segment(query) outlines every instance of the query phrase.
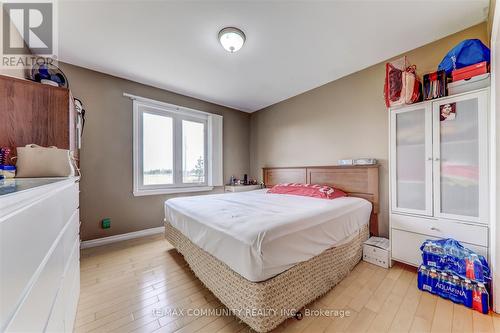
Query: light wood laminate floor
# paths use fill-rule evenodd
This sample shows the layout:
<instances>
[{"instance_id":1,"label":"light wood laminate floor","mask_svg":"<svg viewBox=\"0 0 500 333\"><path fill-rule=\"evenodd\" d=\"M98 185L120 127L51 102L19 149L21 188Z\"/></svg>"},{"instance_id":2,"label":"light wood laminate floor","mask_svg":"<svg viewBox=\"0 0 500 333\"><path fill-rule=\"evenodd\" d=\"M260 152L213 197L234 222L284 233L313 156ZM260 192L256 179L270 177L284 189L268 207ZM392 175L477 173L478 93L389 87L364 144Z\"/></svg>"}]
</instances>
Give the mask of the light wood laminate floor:
<instances>
[{"instance_id":1,"label":"light wood laminate floor","mask_svg":"<svg viewBox=\"0 0 500 333\"><path fill-rule=\"evenodd\" d=\"M105 246L82 250L81 261L81 292L75 329L78 332L250 332L249 327L241 323L233 316L193 316L168 314L165 309L195 309L192 314L200 309L222 309L222 305L194 276L183 259L160 234ZM329 309L349 311L349 316L342 317L310 316L300 321L291 318L277 328L275 332L481 332L500 332L500 315L484 315L427 293L420 292L417 288L415 271L400 264L388 270L361 261L347 278L328 293L306 308L313 309Z\"/></svg>"}]
</instances>

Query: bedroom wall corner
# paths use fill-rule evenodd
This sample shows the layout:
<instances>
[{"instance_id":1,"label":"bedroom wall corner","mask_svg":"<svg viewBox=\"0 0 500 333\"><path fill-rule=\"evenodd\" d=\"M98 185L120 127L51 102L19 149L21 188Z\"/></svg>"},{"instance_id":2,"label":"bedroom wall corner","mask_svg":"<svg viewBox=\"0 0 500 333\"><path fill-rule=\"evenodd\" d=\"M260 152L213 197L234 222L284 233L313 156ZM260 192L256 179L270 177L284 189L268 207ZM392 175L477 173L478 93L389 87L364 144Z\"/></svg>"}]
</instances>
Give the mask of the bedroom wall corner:
<instances>
[{"instance_id":1,"label":"bedroom wall corner","mask_svg":"<svg viewBox=\"0 0 500 333\"><path fill-rule=\"evenodd\" d=\"M241 176L245 173L249 174L249 114L244 112L214 104L88 69L64 63L58 63L67 76L74 97L81 99L86 110L86 121L81 152L81 169L82 173L80 198L82 227L81 232L82 241L128 233L162 226L164 215L164 201L169 198L181 195L157 195L134 197L132 193L133 182L132 139L132 99L122 96L124 92L224 116L223 135L223 171L225 181L232 175ZM110 229L100 229L100 220L106 217L111 217L112 225ZM190 195L198 195L224 192L223 188L219 187L210 192L198 192Z\"/></svg>"},{"instance_id":2,"label":"bedroom wall corner","mask_svg":"<svg viewBox=\"0 0 500 333\"><path fill-rule=\"evenodd\" d=\"M389 183L388 174L388 114L383 100L384 62L375 65L268 107L251 114L250 121L250 163L251 175L262 180L262 168L276 166L335 165L338 159L362 157L372 157L378 159L380 164L380 200L379 231L381 235L388 236ZM477 25L405 53L412 64L416 64L419 75L434 71L447 51L464 39L477 37L489 46L487 22Z\"/></svg>"}]
</instances>

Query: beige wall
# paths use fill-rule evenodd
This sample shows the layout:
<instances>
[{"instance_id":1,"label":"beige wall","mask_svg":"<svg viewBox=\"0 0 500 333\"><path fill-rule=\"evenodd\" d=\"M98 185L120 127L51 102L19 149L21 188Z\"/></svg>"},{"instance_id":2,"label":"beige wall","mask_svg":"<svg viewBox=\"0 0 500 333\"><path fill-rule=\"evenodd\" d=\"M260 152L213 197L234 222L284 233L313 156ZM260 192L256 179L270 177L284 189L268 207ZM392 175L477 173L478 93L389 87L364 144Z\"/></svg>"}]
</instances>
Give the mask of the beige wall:
<instances>
[{"instance_id":1,"label":"beige wall","mask_svg":"<svg viewBox=\"0 0 500 333\"><path fill-rule=\"evenodd\" d=\"M20 78L26 78L29 74L29 70L25 69L15 68L17 69L11 68L5 68L2 66L0 66L0 75L4 75L9 76ZM17 30L15 28L11 30L12 35L13 34L18 36L14 38L22 38ZM3 26L3 15L0 15L0 26ZM26 43L25 42L24 44L27 50Z\"/></svg>"},{"instance_id":2,"label":"beige wall","mask_svg":"<svg viewBox=\"0 0 500 333\"><path fill-rule=\"evenodd\" d=\"M373 157L378 159L381 165L380 176L381 210L379 217L379 227L381 234L388 236L388 117L383 98L384 64L381 63L309 91L259 111L251 115L250 164L252 177L262 177L261 167L278 166L327 165L336 164L338 159L362 157ZM486 24L484 23L406 53L411 63L416 64L419 74L434 71L446 52L463 39L472 38L479 38L488 45Z\"/></svg>"},{"instance_id":3,"label":"beige wall","mask_svg":"<svg viewBox=\"0 0 500 333\"><path fill-rule=\"evenodd\" d=\"M9 76L20 78L26 78L28 74L26 71L27 70L19 69L10 69L0 68L0 75L4 75Z\"/></svg>"},{"instance_id":4,"label":"beige wall","mask_svg":"<svg viewBox=\"0 0 500 333\"><path fill-rule=\"evenodd\" d=\"M68 77L71 89L75 97L80 98L85 105L87 119L81 153L81 169L82 173L80 202L82 227L81 232L83 240L124 233L161 226L163 218L163 204L166 199L173 196L160 195L139 197L132 196L132 101L122 95L125 92L174 104L222 115L224 119L224 176L227 180L231 175L240 176L249 172L249 115L245 113L159 89L67 64L60 64L62 69ZM106 217L112 218L112 228L104 230L100 228L100 220ZM218 188L215 192L222 190Z\"/></svg>"},{"instance_id":5,"label":"beige wall","mask_svg":"<svg viewBox=\"0 0 500 333\"><path fill-rule=\"evenodd\" d=\"M494 15L496 8L496 0L490 0L489 10L487 20L487 31L489 39L491 40L492 36L493 23L494 19Z\"/></svg>"}]
</instances>

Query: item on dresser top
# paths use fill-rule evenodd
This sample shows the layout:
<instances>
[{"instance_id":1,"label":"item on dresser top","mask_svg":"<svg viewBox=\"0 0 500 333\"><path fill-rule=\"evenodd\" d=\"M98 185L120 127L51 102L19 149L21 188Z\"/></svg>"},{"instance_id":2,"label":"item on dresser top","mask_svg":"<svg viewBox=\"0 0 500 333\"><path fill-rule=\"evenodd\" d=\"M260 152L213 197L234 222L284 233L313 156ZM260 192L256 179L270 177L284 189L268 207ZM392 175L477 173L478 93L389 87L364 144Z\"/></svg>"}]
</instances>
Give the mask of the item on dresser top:
<instances>
[{"instance_id":1,"label":"item on dresser top","mask_svg":"<svg viewBox=\"0 0 500 333\"><path fill-rule=\"evenodd\" d=\"M24 147L17 147L17 177L31 178L44 177L67 177L75 175L75 164L73 156L69 150L59 149L56 147L43 147L33 144L31 144Z\"/></svg>"},{"instance_id":2,"label":"item on dresser top","mask_svg":"<svg viewBox=\"0 0 500 333\"><path fill-rule=\"evenodd\" d=\"M0 150L0 165L5 165L9 164L10 160L9 158L11 151L12 150L8 147L1 147Z\"/></svg>"},{"instance_id":3,"label":"item on dresser top","mask_svg":"<svg viewBox=\"0 0 500 333\"><path fill-rule=\"evenodd\" d=\"M16 168L15 166L7 165L0 165L0 176L1 174L3 179L14 178L16 174Z\"/></svg>"},{"instance_id":4,"label":"item on dresser top","mask_svg":"<svg viewBox=\"0 0 500 333\"><path fill-rule=\"evenodd\" d=\"M53 86L58 87L59 87L59 83L56 82L49 79L41 79L40 83Z\"/></svg>"},{"instance_id":5,"label":"item on dresser top","mask_svg":"<svg viewBox=\"0 0 500 333\"><path fill-rule=\"evenodd\" d=\"M490 50L478 39L468 39L461 42L449 51L438 66L438 70L444 70L449 75L455 70L485 61L489 63L490 61Z\"/></svg>"},{"instance_id":6,"label":"item on dresser top","mask_svg":"<svg viewBox=\"0 0 500 333\"><path fill-rule=\"evenodd\" d=\"M488 73L488 64L485 60L484 62L479 63L459 69L455 70L453 70L451 76L452 76L452 80L453 82L463 80L467 80L479 75L482 75Z\"/></svg>"},{"instance_id":7,"label":"item on dresser top","mask_svg":"<svg viewBox=\"0 0 500 333\"><path fill-rule=\"evenodd\" d=\"M449 95L457 94L475 90L485 88L490 86L490 72L485 74L479 75L473 77L469 79L465 79L448 83L448 89Z\"/></svg>"},{"instance_id":8,"label":"item on dresser top","mask_svg":"<svg viewBox=\"0 0 500 333\"><path fill-rule=\"evenodd\" d=\"M430 73L423 76L423 99L428 100L446 96L446 87L447 79L445 71L438 71L436 72Z\"/></svg>"},{"instance_id":9,"label":"item on dresser top","mask_svg":"<svg viewBox=\"0 0 500 333\"><path fill-rule=\"evenodd\" d=\"M0 174L0 196L16 192L19 188L17 185L16 179L5 179L3 175Z\"/></svg>"},{"instance_id":10,"label":"item on dresser top","mask_svg":"<svg viewBox=\"0 0 500 333\"><path fill-rule=\"evenodd\" d=\"M56 85L60 87L69 88L69 84L68 80L66 76L60 68L52 64L46 63L36 63L32 68L30 78L34 81L38 82L52 85ZM50 80L52 82L46 82Z\"/></svg>"},{"instance_id":11,"label":"item on dresser top","mask_svg":"<svg viewBox=\"0 0 500 333\"><path fill-rule=\"evenodd\" d=\"M377 237L371 237L363 243L363 260L381 267L388 268L392 266L390 252L390 243L387 238Z\"/></svg>"},{"instance_id":12,"label":"item on dresser top","mask_svg":"<svg viewBox=\"0 0 500 333\"><path fill-rule=\"evenodd\" d=\"M373 158L361 158L359 159L355 159L353 162L354 165L373 165L377 164L377 160Z\"/></svg>"},{"instance_id":13,"label":"item on dresser top","mask_svg":"<svg viewBox=\"0 0 500 333\"><path fill-rule=\"evenodd\" d=\"M354 164L354 160L352 159L344 159L342 160L338 160L338 165L352 165Z\"/></svg>"}]
</instances>

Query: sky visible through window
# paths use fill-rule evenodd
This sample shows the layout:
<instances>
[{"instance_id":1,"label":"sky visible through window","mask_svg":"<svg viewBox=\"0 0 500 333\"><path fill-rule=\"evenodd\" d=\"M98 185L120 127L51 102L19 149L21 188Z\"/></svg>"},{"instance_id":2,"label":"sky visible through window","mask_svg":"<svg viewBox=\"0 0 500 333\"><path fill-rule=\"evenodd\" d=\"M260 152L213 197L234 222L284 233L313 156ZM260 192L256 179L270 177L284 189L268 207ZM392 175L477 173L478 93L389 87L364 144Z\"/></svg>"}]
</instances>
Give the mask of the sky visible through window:
<instances>
[{"instance_id":1,"label":"sky visible through window","mask_svg":"<svg viewBox=\"0 0 500 333\"><path fill-rule=\"evenodd\" d=\"M173 145L173 119L169 117L144 112L143 115L143 181L144 185L174 184L173 169L174 160ZM185 183L203 183L205 179L204 165L205 149L204 136L205 138L205 125L201 123L183 120L182 125L182 181Z\"/></svg>"},{"instance_id":2,"label":"sky visible through window","mask_svg":"<svg viewBox=\"0 0 500 333\"><path fill-rule=\"evenodd\" d=\"M204 155L205 157L204 148L204 124L201 123L183 120L182 122L183 140L183 183L200 183L204 182Z\"/></svg>"}]
</instances>

